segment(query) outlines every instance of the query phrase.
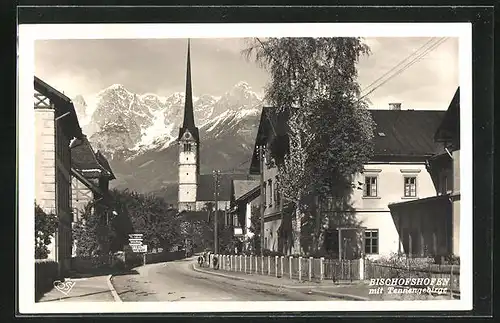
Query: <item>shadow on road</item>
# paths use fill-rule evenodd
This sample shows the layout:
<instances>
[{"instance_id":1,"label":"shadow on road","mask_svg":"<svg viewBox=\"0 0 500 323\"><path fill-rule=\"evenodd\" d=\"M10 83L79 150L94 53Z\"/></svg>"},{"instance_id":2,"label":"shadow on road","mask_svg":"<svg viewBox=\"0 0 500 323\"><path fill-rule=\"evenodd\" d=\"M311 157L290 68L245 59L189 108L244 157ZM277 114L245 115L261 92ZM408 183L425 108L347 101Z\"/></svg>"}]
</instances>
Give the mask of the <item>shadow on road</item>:
<instances>
[{"instance_id":1,"label":"shadow on road","mask_svg":"<svg viewBox=\"0 0 500 323\"><path fill-rule=\"evenodd\" d=\"M66 277L66 279L79 278L86 278L98 276L113 275L113 276L130 275L135 275L140 274L134 269L127 269L105 268L100 268L94 270L83 272L74 272L70 274Z\"/></svg>"},{"instance_id":2,"label":"shadow on road","mask_svg":"<svg viewBox=\"0 0 500 323\"><path fill-rule=\"evenodd\" d=\"M93 295L100 294L106 294L110 292L108 291L98 291L100 292L96 292L79 295L73 296L68 296L51 299L43 301L36 301L39 302L46 302L59 301L65 299L71 299L80 298Z\"/></svg>"}]
</instances>

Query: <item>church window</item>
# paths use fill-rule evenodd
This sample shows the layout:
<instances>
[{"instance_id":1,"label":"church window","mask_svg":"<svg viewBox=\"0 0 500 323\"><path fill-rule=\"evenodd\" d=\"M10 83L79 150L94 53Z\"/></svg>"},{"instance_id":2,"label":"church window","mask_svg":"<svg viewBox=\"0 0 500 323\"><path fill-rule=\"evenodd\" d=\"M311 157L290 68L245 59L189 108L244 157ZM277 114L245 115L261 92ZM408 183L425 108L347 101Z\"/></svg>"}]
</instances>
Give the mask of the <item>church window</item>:
<instances>
[{"instance_id":1,"label":"church window","mask_svg":"<svg viewBox=\"0 0 500 323\"><path fill-rule=\"evenodd\" d=\"M190 152L191 150L191 143L184 143L184 152Z\"/></svg>"}]
</instances>

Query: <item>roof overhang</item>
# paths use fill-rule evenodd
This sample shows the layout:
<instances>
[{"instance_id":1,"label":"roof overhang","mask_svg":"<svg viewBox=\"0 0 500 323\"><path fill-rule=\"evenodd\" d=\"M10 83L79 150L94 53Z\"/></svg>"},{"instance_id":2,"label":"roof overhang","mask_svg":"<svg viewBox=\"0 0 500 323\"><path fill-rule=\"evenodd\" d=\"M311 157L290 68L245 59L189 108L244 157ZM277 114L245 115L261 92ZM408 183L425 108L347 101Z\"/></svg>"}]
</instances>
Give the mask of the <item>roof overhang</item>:
<instances>
[{"instance_id":1,"label":"roof overhang","mask_svg":"<svg viewBox=\"0 0 500 323\"><path fill-rule=\"evenodd\" d=\"M76 138L81 138L83 135L73 103L70 98L35 76L34 77L34 89L41 94L47 97L54 104L56 113L55 117L56 119L60 117L59 121L62 125L63 130L65 134L69 139Z\"/></svg>"},{"instance_id":2,"label":"roof overhang","mask_svg":"<svg viewBox=\"0 0 500 323\"><path fill-rule=\"evenodd\" d=\"M388 206L391 212L403 211L408 208L427 206L436 206L450 204L451 206L451 198L449 194L444 194L442 195L432 196L430 197L418 199L402 202L394 203L390 203Z\"/></svg>"},{"instance_id":3,"label":"roof overhang","mask_svg":"<svg viewBox=\"0 0 500 323\"><path fill-rule=\"evenodd\" d=\"M103 195L103 193L101 189L96 185L93 183L92 183L90 179L85 177L80 171L73 168L71 168L71 174L76 178L89 189L95 194Z\"/></svg>"}]
</instances>

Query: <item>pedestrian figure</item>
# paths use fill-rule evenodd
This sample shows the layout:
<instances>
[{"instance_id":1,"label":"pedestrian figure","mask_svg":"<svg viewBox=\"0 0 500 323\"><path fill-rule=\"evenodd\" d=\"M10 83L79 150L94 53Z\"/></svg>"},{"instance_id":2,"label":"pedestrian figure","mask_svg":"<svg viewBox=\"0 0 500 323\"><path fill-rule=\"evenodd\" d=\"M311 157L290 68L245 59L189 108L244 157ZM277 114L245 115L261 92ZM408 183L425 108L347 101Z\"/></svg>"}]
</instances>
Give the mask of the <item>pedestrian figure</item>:
<instances>
[{"instance_id":1,"label":"pedestrian figure","mask_svg":"<svg viewBox=\"0 0 500 323\"><path fill-rule=\"evenodd\" d=\"M201 268L203 266L204 258L205 257L199 256L198 259L198 263Z\"/></svg>"},{"instance_id":2,"label":"pedestrian figure","mask_svg":"<svg viewBox=\"0 0 500 323\"><path fill-rule=\"evenodd\" d=\"M219 268L218 265L218 258L214 256L213 259L213 263L214 269L218 269Z\"/></svg>"}]
</instances>

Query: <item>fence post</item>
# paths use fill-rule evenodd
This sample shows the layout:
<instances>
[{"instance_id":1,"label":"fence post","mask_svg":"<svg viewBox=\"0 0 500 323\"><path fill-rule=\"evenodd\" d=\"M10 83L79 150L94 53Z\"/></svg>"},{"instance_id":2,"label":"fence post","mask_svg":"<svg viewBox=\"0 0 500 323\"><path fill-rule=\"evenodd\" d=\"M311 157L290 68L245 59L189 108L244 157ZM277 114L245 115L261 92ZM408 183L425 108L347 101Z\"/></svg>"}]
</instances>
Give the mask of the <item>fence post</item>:
<instances>
[{"instance_id":1,"label":"fence post","mask_svg":"<svg viewBox=\"0 0 500 323\"><path fill-rule=\"evenodd\" d=\"M275 256L275 277L278 277L278 256Z\"/></svg>"},{"instance_id":2,"label":"fence post","mask_svg":"<svg viewBox=\"0 0 500 323\"><path fill-rule=\"evenodd\" d=\"M300 255L298 258L298 278L299 282L301 281L302 277L302 258Z\"/></svg>"},{"instance_id":3,"label":"fence post","mask_svg":"<svg viewBox=\"0 0 500 323\"><path fill-rule=\"evenodd\" d=\"M359 260L359 278L362 282L365 279L364 276L365 261L363 257L362 256Z\"/></svg>"},{"instance_id":4,"label":"fence post","mask_svg":"<svg viewBox=\"0 0 500 323\"><path fill-rule=\"evenodd\" d=\"M270 275L271 266L270 265L270 258L271 260L270 256L266 257L268 258L268 275Z\"/></svg>"},{"instance_id":5,"label":"fence post","mask_svg":"<svg viewBox=\"0 0 500 323\"><path fill-rule=\"evenodd\" d=\"M242 256L244 257L244 273L247 273L247 257L246 255Z\"/></svg>"},{"instance_id":6,"label":"fence post","mask_svg":"<svg viewBox=\"0 0 500 323\"><path fill-rule=\"evenodd\" d=\"M321 282L324 278L324 257L320 257L320 280Z\"/></svg>"},{"instance_id":7,"label":"fence post","mask_svg":"<svg viewBox=\"0 0 500 323\"><path fill-rule=\"evenodd\" d=\"M453 299L453 291L452 287L453 281L453 269L454 265L452 264L451 263L450 276L450 298Z\"/></svg>"},{"instance_id":8,"label":"fence post","mask_svg":"<svg viewBox=\"0 0 500 323\"><path fill-rule=\"evenodd\" d=\"M292 263L293 257L291 256L289 256L289 276L291 280L292 278Z\"/></svg>"},{"instance_id":9,"label":"fence post","mask_svg":"<svg viewBox=\"0 0 500 323\"><path fill-rule=\"evenodd\" d=\"M352 276L351 271L352 273L351 266L351 260L348 260L348 269L349 275L349 279L352 283Z\"/></svg>"},{"instance_id":10,"label":"fence post","mask_svg":"<svg viewBox=\"0 0 500 323\"><path fill-rule=\"evenodd\" d=\"M261 256L261 274L264 275L264 256Z\"/></svg>"},{"instance_id":11,"label":"fence post","mask_svg":"<svg viewBox=\"0 0 500 323\"><path fill-rule=\"evenodd\" d=\"M283 269L284 262L284 258L282 255L280 258L281 273L281 277L285 276L284 275L284 267Z\"/></svg>"},{"instance_id":12,"label":"fence post","mask_svg":"<svg viewBox=\"0 0 500 323\"><path fill-rule=\"evenodd\" d=\"M251 275L252 271L252 255L249 255L249 272Z\"/></svg>"},{"instance_id":13,"label":"fence post","mask_svg":"<svg viewBox=\"0 0 500 323\"><path fill-rule=\"evenodd\" d=\"M308 274L309 277L309 281L312 281L312 267L313 257L309 257L309 265L308 263L309 267L308 269L309 273L308 272L309 276Z\"/></svg>"},{"instance_id":14,"label":"fence post","mask_svg":"<svg viewBox=\"0 0 500 323\"><path fill-rule=\"evenodd\" d=\"M143 253L143 265L146 265L146 253Z\"/></svg>"},{"instance_id":15,"label":"fence post","mask_svg":"<svg viewBox=\"0 0 500 323\"><path fill-rule=\"evenodd\" d=\"M239 255L239 267L240 271L239 269L240 273L242 270L242 255Z\"/></svg>"},{"instance_id":16,"label":"fence post","mask_svg":"<svg viewBox=\"0 0 500 323\"><path fill-rule=\"evenodd\" d=\"M258 274L258 257L256 254L255 259L255 273Z\"/></svg>"}]
</instances>

